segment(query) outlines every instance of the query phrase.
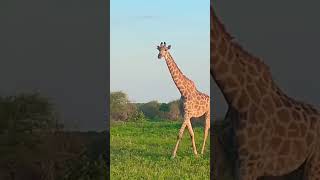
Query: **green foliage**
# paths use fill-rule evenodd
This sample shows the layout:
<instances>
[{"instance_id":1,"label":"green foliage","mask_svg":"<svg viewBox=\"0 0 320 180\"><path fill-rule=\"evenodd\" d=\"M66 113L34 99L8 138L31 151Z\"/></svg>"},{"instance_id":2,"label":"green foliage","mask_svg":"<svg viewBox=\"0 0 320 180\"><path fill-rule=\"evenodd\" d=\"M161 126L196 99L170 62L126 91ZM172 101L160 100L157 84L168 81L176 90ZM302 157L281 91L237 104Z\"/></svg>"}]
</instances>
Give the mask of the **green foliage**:
<instances>
[{"instance_id":1,"label":"green foliage","mask_svg":"<svg viewBox=\"0 0 320 180\"><path fill-rule=\"evenodd\" d=\"M147 120L147 119L142 111L137 111L137 113L132 119L133 121L138 122L142 122Z\"/></svg>"},{"instance_id":2,"label":"green foliage","mask_svg":"<svg viewBox=\"0 0 320 180\"><path fill-rule=\"evenodd\" d=\"M141 123L128 122L126 123L114 123L111 128L110 135L110 152L111 168L110 173L111 179L209 179L210 169L210 137L208 137L205 153L197 158L194 157L191 145L191 141L187 129L178 150L177 157L174 159L170 159L173 148L176 142L176 139L181 123L172 121L162 121L148 121ZM203 139L203 127L194 127L196 144L198 152L200 152Z\"/></svg>"},{"instance_id":3,"label":"green foliage","mask_svg":"<svg viewBox=\"0 0 320 180\"><path fill-rule=\"evenodd\" d=\"M170 105L166 103L161 103L161 106L160 104L159 110L165 112L169 112L170 110Z\"/></svg>"},{"instance_id":4,"label":"green foliage","mask_svg":"<svg viewBox=\"0 0 320 180\"><path fill-rule=\"evenodd\" d=\"M128 97L125 93L121 91L116 91L118 92L111 92L110 97L110 116L111 120L116 121L127 121L138 118L135 116L140 116L139 111L136 105L130 102Z\"/></svg>"},{"instance_id":5,"label":"green foliage","mask_svg":"<svg viewBox=\"0 0 320 180\"><path fill-rule=\"evenodd\" d=\"M112 121L136 121L145 119L145 118L153 120L155 119L182 120L182 103L180 99L178 100L172 101L168 103L160 103L156 100L145 103L133 103L129 101L127 94L121 91L119 91L110 93L110 116Z\"/></svg>"},{"instance_id":6,"label":"green foliage","mask_svg":"<svg viewBox=\"0 0 320 180\"><path fill-rule=\"evenodd\" d=\"M160 103L159 103L156 101L150 101L150 102L142 104L143 105L140 105L139 109L143 112L145 116L151 119L158 118L159 118L161 113L160 112Z\"/></svg>"}]
</instances>

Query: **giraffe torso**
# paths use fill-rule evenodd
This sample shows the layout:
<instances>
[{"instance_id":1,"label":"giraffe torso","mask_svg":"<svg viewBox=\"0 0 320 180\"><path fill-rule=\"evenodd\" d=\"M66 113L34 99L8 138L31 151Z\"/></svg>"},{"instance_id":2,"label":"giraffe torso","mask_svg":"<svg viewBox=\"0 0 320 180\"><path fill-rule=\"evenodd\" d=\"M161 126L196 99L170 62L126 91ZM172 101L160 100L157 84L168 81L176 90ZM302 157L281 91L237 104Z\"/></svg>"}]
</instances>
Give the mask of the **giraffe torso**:
<instances>
[{"instance_id":1,"label":"giraffe torso","mask_svg":"<svg viewBox=\"0 0 320 180\"><path fill-rule=\"evenodd\" d=\"M266 98L262 98L261 104L267 103L267 106L251 104L246 111L241 112L237 111L234 128L236 136L235 140L239 156L239 160L245 162L248 167L251 167L253 172L255 172L257 177L265 175L282 175L292 171L298 168L317 150L319 150L319 146L320 118L320 112L310 105L299 102L287 97L277 98L273 97L278 101L273 101L270 94L270 99Z\"/></svg>"},{"instance_id":2,"label":"giraffe torso","mask_svg":"<svg viewBox=\"0 0 320 180\"><path fill-rule=\"evenodd\" d=\"M186 114L191 117L199 117L203 115L210 110L210 97L207 95L195 89L194 90L189 93L191 94L186 94L182 96L181 97L183 104L184 114Z\"/></svg>"}]
</instances>

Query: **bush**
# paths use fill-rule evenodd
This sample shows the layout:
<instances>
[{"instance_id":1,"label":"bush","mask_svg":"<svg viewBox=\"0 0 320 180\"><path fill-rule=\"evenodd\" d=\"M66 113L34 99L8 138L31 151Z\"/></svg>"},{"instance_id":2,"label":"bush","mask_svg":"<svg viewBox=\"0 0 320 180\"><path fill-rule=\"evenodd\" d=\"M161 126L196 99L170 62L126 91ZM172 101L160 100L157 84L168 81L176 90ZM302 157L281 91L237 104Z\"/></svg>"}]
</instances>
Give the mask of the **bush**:
<instances>
[{"instance_id":1,"label":"bush","mask_svg":"<svg viewBox=\"0 0 320 180\"><path fill-rule=\"evenodd\" d=\"M168 119L173 120L181 120L183 118L182 111L182 104L181 100L177 100L169 102L169 106Z\"/></svg>"},{"instance_id":2,"label":"bush","mask_svg":"<svg viewBox=\"0 0 320 180\"><path fill-rule=\"evenodd\" d=\"M140 105L139 109L142 111L145 116L151 119L160 118L161 116L160 105L161 104L156 101L150 101L150 102L142 104L143 105Z\"/></svg>"}]
</instances>

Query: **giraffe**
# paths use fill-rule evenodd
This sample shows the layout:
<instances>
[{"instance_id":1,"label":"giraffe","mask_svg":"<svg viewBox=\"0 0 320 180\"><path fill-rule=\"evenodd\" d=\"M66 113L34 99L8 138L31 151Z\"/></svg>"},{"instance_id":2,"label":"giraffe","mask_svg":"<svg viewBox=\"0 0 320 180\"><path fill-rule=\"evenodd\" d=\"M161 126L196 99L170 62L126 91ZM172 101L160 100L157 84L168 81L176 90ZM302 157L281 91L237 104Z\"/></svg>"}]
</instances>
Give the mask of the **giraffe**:
<instances>
[{"instance_id":1,"label":"giraffe","mask_svg":"<svg viewBox=\"0 0 320 180\"><path fill-rule=\"evenodd\" d=\"M263 176L280 176L289 173L304 165L305 170L305 178L309 180L320 180L320 114L319 110L309 104L294 99L286 95L274 82L269 68L262 60L252 55L241 47L226 30L224 26L217 17L212 6L212 1L210 9L211 13L211 41L210 46L211 50L210 72L216 82L227 102L229 108L226 117L231 117L234 135L234 139L237 155L237 162L235 162L235 175L238 180L255 180Z\"/></svg>"},{"instance_id":2,"label":"giraffe","mask_svg":"<svg viewBox=\"0 0 320 180\"><path fill-rule=\"evenodd\" d=\"M201 153L202 155L204 152L206 141L210 127L210 97L207 95L197 90L195 83L186 77L181 71L175 62L169 51L172 45L166 46L165 42L161 42L160 46L156 46L159 52L158 59L164 58L173 80L181 95L181 99L183 103L183 117L184 119L177 138L177 141L172 154L172 158L175 158L178 147L183 135L185 128L187 127L191 138L194 155L197 156L198 154L196 148L195 142L194 133L191 123L191 118L205 116L204 138Z\"/></svg>"}]
</instances>

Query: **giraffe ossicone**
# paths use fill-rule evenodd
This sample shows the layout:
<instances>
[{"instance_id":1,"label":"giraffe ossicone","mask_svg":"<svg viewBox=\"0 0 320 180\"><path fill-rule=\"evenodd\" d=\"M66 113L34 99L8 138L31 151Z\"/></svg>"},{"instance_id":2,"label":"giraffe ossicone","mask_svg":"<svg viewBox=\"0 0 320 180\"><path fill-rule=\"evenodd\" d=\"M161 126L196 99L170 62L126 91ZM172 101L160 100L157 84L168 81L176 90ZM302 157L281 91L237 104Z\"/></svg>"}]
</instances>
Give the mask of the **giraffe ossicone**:
<instances>
[{"instance_id":1,"label":"giraffe ossicone","mask_svg":"<svg viewBox=\"0 0 320 180\"><path fill-rule=\"evenodd\" d=\"M210 97L202 92L198 91L193 81L187 78L181 71L175 62L169 51L172 45L166 46L166 42L161 42L157 48L159 52L158 57L159 59L164 58L172 78L181 95L181 99L183 103L183 117L184 119L178 135L177 141L172 154L173 159L176 155L178 147L183 135L185 128L187 127L190 135L194 154L196 155L198 154L196 148L194 133L191 123L191 118L205 116L204 138L201 153L202 155L204 152L205 146L209 131L210 127Z\"/></svg>"}]
</instances>

